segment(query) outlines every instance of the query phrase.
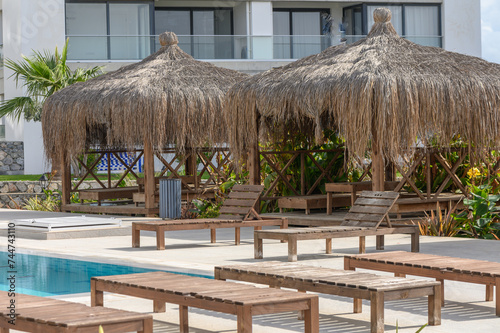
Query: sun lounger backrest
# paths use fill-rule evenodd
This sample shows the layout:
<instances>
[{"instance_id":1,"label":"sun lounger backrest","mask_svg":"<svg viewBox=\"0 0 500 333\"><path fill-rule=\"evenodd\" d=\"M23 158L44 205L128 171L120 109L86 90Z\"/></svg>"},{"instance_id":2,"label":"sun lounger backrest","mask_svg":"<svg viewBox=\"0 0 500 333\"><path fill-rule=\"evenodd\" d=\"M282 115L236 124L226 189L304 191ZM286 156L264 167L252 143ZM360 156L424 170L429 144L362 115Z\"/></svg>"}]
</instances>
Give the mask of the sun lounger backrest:
<instances>
[{"instance_id":1,"label":"sun lounger backrest","mask_svg":"<svg viewBox=\"0 0 500 333\"><path fill-rule=\"evenodd\" d=\"M386 192L362 191L355 203L351 208L341 224L343 226L352 226L367 227L376 229L386 217L387 219L387 223L390 228L391 226L388 216L389 211L396 201L400 194L396 192Z\"/></svg>"},{"instance_id":2,"label":"sun lounger backrest","mask_svg":"<svg viewBox=\"0 0 500 333\"><path fill-rule=\"evenodd\" d=\"M254 208L259 198L264 187L263 185L234 185L226 200L224 202L220 210L219 218L242 220L246 220L255 218L260 219L258 214Z\"/></svg>"}]
</instances>

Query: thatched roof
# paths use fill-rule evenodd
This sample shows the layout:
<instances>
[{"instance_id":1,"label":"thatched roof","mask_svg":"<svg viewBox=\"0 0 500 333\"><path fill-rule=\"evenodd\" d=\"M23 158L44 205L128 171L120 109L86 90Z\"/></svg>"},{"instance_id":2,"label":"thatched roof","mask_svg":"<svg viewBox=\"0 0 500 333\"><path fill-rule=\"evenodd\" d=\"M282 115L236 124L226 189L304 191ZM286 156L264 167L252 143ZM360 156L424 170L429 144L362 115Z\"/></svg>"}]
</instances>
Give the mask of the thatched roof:
<instances>
[{"instance_id":1,"label":"thatched roof","mask_svg":"<svg viewBox=\"0 0 500 333\"><path fill-rule=\"evenodd\" d=\"M170 144L175 144L177 149L182 150L186 147L199 147L207 143L211 144L225 142L227 135L226 127L222 117L222 107L224 95L233 84L247 76L242 73L217 67L209 63L195 60L178 47L177 35L163 32L160 36L161 49L140 62L126 66L88 81L74 84L52 95L44 104L42 120L44 143L48 158L58 158L65 149L69 157L77 155L90 145L97 144L103 146L133 148L149 140L155 150Z\"/></svg>"},{"instance_id":2,"label":"thatched roof","mask_svg":"<svg viewBox=\"0 0 500 333\"><path fill-rule=\"evenodd\" d=\"M479 58L446 51L440 48L420 46L398 36L390 21L391 13L388 9L379 8L374 12L375 24L367 37L353 44L331 47L320 53L296 61L288 65L261 73L234 85L226 96L225 117L231 132L229 141L235 157L242 157L257 139L258 131L262 142L270 140L281 140L296 131L308 132L321 142L323 129L336 129L346 141L346 147L351 152L361 157L369 147L374 130L379 135L385 155L397 156L403 148L409 149L415 144L417 137L425 142L431 134L435 135L440 145L447 145L456 134L477 147L500 146L500 65L488 62Z\"/></svg>"}]
</instances>

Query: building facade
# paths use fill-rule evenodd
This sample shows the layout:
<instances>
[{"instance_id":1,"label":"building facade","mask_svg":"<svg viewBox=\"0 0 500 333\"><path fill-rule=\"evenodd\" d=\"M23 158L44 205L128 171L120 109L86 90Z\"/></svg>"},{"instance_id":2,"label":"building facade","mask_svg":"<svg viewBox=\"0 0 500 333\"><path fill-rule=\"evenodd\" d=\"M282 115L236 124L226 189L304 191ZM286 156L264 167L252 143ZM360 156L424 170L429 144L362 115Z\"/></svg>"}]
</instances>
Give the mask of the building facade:
<instances>
[{"instance_id":1,"label":"building facade","mask_svg":"<svg viewBox=\"0 0 500 333\"><path fill-rule=\"evenodd\" d=\"M30 55L33 50L54 50L55 46L61 47L69 37L68 59L72 68L104 65L107 72L140 60L159 49L158 35L166 30L178 34L180 47L195 58L211 62L217 65L250 73L255 73L282 65L341 43L351 43L364 37L373 23L372 11L378 7L388 7L392 12L392 22L400 35L419 44L441 47L447 50L481 57L480 0L378 0L350 1L346 0L322 1L276 1L170 0L3 0L0 9L0 42L3 46L3 57L19 61L22 55ZM0 120L0 141L24 141L24 174L41 173L50 169L44 158L40 123L16 121L8 118ZM0 98L7 99L24 94L22 88L16 87L7 70L1 71Z\"/></svg>"}]
</instances>

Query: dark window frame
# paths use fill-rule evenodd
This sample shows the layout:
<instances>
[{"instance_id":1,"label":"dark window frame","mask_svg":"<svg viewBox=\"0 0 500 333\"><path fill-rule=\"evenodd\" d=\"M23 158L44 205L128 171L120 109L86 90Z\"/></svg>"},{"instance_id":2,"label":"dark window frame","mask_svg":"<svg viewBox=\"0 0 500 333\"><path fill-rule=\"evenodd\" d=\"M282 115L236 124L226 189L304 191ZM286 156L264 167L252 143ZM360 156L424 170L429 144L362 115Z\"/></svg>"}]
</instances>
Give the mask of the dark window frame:
<instances>
[{"instance_id":1,"label":"dark window frame","mask_svg":"<svg viewBox=\"0 0 500 333\"><path fill-rule=\"evenodd\" d=\"M106 4L106 26L107 48L107 60L111 60L111 36L110 32L111 28L110 23L110 15L109 4L149 4L149 17L150 19L149 36L153 35L154 27L154 0L147 1L127 0L92 0L88 1L80 0L65 0L64 14L65 20L65 35L68 36L67 28L67 24L66 17L67 19L66 6L69 3L92 4ZM154 53L154 43L152 43L151 48L151 53Z\"/></svg>"},{"instance_id":2,"label":"dark window frame","mask_svg":"<svg viewBox=\"0 0 500 333\"><path fill-rule=\"evenodd\" d=\"M290 39L289 43L290 47L290 55L291 59L295 59L294 56L294 49L293 36L295 36L293 32L293 13L298 12L319 12L320 14L319 26L319 30L322 31L322 26L321 13L326 13L331 16L331 10L328 8L273 8L273 12L289 12L289 25ZM274 30L273 33L274 36ZM296 35L299 36L301 35Z\"/></svg>"},{"instance_id":3,"label":"dark window frame","mask_svg":"<svg viewBox=\"0 0 500 333\"><path fill-rule=\"evenodd\" d=\"M235 35L234 34L234 7L155 7L153 12L160 11L190 11L190 35L193 35L194 26L193 25L193 11L205 11L226 10L230 10L230 26L231 36ZM156 35L157 32L153 30ZM153 16L154 18L154 13Z\"/></svg>"},{"instance_id":4,"label":"dark window frame","mask_svg":"<svg viewBox=\"0 0 500 333\"><path fill-rule=\"evenodd\" d=\"M351 9L358 8L362 7L362 29L363 35L367 35L369 30L367 26L368 18L368 6L402 6L402 35L406 37L406 29L405 25L406 21L405 7L438 7L438 36L442 36L442 3L394 3L380 2L378 3L364 3L356 5L344 7L343 10L343 18L346 10ZM354 16L353 18L352 18L354 23Z\"/></svg>"}]
</instances>

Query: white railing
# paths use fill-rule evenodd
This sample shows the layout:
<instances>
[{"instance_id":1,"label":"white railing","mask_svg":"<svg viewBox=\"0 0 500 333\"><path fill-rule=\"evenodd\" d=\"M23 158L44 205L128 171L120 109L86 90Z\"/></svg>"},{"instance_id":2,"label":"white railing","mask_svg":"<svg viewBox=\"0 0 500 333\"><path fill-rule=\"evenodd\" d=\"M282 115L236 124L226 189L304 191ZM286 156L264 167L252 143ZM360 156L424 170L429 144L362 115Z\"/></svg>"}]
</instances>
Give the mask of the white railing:
<instances>
[{"instance_id":1,"label":"white railing","mask_svg":"<svg viewBox=\"0 0 500 333\"><path fill-rule=\"evenodd\" d=\"M348 44L360 40L366 36L327 36L323 35L305 36L258 36L236 35L178 35L179 47L195 58L208 60L223 59L227 60L236 59L264 60L297 59L320 52L328 47L338 45L344 42ZM118 61L125 60L140 60L157 51L160 47L157 36L153 35L133 36L95 36L69 35L68 60L114 60ZM405 36L410 40L422 45L441 47L442 36Z\"/></svg>"}]
</instances>

